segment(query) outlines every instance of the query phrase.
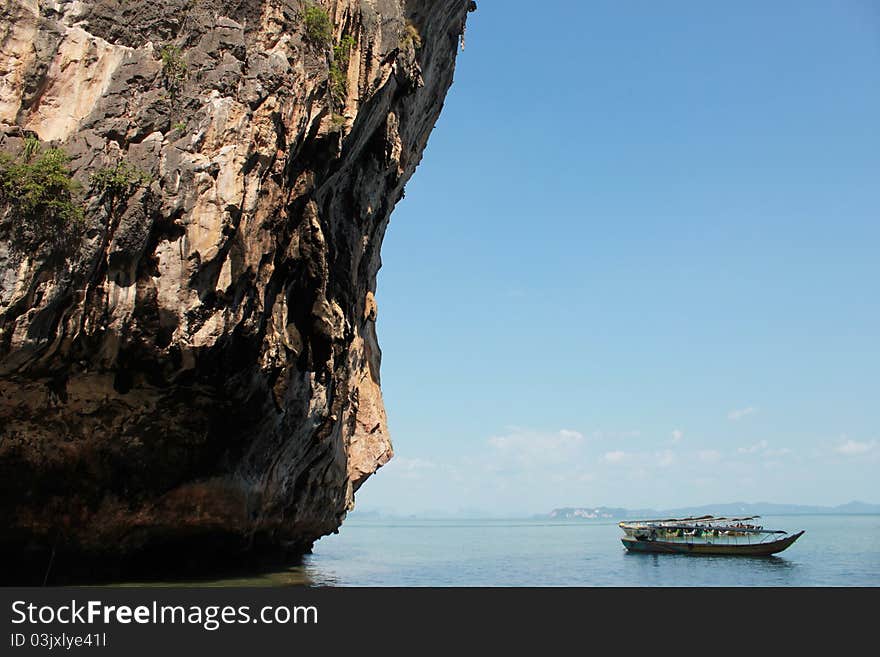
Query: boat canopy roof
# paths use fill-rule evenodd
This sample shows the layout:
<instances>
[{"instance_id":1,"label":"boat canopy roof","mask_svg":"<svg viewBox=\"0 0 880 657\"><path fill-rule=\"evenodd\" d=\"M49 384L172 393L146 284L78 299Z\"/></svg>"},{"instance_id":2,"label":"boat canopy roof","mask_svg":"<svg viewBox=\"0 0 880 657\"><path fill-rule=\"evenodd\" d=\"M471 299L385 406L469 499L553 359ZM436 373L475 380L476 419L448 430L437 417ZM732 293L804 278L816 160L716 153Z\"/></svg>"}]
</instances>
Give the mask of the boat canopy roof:
<instances>
[{"instance_id":1,"label":"boat canopy roof","mask_svg":"<svg viewBox=\"0 0 880 657\"><path fill-rule=\"evenodd\" d=\"M742 517L718 517L710 515L696 516L681 518L653 519L641 520L630 520L621 522L620 525L640 525L666 523L676 524L681 523L694 523L711 524L720 523L741 522L753 520L760 518L758 515Z\"/></svg>"},{"instance_id":2,"label":"boat canopy roof","mask_svg":"<svg viewBox=\"0 0 880 657\"><path fill-rule=\"evenodd\" d=\"M760 518L760 516L732 517L719 517L708 515L696 517L624 521L618 523L621 528L641 530L654 529L675 529L690 530L710 528L720 530L731 530L746 533L777 534L787 534L785 530L769 530L759 526L743 525L742 523Z\"/></svg>"}]
</instances>

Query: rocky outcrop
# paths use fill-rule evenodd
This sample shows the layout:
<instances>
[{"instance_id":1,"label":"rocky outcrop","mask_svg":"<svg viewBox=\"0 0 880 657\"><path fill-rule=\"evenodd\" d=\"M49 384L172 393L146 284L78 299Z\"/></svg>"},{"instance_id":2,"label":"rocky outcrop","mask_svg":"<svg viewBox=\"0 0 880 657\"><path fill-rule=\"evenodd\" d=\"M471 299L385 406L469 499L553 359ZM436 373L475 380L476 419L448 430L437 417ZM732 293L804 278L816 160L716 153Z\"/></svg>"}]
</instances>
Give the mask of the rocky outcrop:
<instances>
[{"instance_id":1,"label":"rocky outcrop","mask_svg":"<svg viewBox=\"0 0 880 657\"><path fill-rule=\"evenodd\" d=\"M297 553L340 526L359 486L393 455L380 390L375 291L382 239L391 213L422 154L453 77L455 57L471 3L465 0L336 0L309 4L292 0L1 0L0 13L0 149L15 156L27 142L64 148L85 211L72 248L17 249L8 236L18 216L7 203L0 224L0 544L14 562L31 554L39 564L49 552L106 558L193 547L234 554L261 546L283 546ZM140 175L121 195L95 185L95 173L121 166ZM324 39L304 17L308 8L326 11L333 31Z\"/></svg>"}]
</instances>

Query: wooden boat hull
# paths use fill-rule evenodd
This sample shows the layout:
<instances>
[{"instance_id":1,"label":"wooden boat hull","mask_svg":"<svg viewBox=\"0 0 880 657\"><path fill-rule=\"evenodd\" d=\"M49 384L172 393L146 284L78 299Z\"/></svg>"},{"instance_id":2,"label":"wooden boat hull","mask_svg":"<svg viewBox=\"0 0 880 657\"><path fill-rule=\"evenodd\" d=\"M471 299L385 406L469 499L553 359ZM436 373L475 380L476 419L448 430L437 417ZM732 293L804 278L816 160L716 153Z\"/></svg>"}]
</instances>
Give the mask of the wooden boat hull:
<instances>
[{"instance_id":1,"label":"wooden boat hull","mask_svg":"<svg viewBox=\"0 0 880 657\"><path fill-rule=\"evenodd\" d=\"M680 554L705 555L767 556L781 552L794 543L805 531L801 531L776 541L763 543L743 544L707 543L682 543L657 540L641 540L631 537L622 537L622 541L627 550L634 552Z\"/></svg>"}]
</instances>

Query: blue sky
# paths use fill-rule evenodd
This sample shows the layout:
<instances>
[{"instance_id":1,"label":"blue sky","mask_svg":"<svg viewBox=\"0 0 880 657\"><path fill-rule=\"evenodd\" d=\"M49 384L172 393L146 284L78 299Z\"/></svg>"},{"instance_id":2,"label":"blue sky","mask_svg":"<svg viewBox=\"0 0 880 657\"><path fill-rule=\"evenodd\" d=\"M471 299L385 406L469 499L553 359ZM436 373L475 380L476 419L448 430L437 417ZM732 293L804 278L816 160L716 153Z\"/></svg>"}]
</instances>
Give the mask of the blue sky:
<instances>
[{"instance_id":1,"label":"blue sky","mask_svg":"<svg viewBox=\"0 0 880 657\"><path fill-rule=\"evenodd\" d=\"M869 0L710 3L629 1L547 2L482 0L471 18L455 81L424 158L387 230L378 294L383 387L397 457L357 493L358 508L411 513L472 509L530 514L568 505L663 507L741 500L834 505L856 499L880 503L875 474L880 464L880 257L880 5Z\"/></svg>"}]
</instances>

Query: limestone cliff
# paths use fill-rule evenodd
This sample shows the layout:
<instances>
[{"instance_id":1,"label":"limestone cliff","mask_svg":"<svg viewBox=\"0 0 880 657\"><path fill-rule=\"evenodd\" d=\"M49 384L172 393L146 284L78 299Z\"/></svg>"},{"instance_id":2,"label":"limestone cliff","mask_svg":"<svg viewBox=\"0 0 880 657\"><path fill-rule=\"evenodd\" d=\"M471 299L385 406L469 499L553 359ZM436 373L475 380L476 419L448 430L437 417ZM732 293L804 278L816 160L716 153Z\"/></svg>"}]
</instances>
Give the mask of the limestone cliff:
<instances>
[{"instance_id":1,"label":"limestone cliff","mask_svg":"<svg viewBox=\"0 0 880 657\"><path fill-rule=\"evenodd\" d=\"M23 151L60 148L71 158L65 165L80 188L73 200L83 208L81 221L70 224L63 250L35 236L24 249L11 238L22 219L8 197L0 206L0 542L8 560L41 563L47 554L113 557L192 547L235 553L264 545L307 551L315 539L338 529L360 485L392 456L380 389L375 292L382 239L393 208L418 163L452 80L456 53L472 2L465 0L226 0L0 0L0 150L18 159ZM138 172L115 187L95 183L107 172Z\"/></svg>"}]
</instances>

